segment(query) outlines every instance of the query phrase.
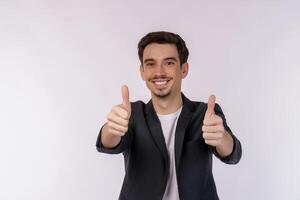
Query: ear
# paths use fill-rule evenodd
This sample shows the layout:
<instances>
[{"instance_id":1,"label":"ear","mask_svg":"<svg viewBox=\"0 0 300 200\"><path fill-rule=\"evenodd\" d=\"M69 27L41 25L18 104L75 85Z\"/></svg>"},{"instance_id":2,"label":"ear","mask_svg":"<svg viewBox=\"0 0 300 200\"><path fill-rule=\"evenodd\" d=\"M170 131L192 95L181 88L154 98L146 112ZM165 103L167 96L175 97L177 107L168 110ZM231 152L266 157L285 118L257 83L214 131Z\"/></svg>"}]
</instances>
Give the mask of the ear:
<instances>
[{"instance_id":1,"label":"ear","mask_svg":"<svg viewBox=\"0 0 300 200\"><path fill-rule=\"evenodd\" d=\"M144 73L144 69L142 65L140 65L140 74L143 80L145 81Z\"/></svg>"},{"instance_id":2,"label":"ear","mask_svg":"<svg viewBox=\"0 0 300 200\"><path fill-rule=\"evenodd\" d=\"M189 65L186 61L186 63L182 64L181 71L182 79L183 79L187 76L189 69Z\"/></svg>"}]
</instances>

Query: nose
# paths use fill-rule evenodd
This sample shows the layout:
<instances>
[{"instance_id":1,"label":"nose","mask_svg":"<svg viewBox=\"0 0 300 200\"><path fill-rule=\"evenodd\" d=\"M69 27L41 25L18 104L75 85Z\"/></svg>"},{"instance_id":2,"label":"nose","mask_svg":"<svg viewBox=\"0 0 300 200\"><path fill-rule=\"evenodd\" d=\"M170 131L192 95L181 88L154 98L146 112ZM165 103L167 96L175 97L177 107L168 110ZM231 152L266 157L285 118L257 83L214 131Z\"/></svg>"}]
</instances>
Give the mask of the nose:
<instances>
[{"instance_id":1,"label":"nose","mask_svg":"<svg viewBox=\"0 0 300 200\"><path fill-rule=\"evenodd\" d=\"M156 71L155 70L156 75L162 75L166 74L165 69L163 64L159 64L161 65L158 65Z\"/></svg>"}]
</instances>

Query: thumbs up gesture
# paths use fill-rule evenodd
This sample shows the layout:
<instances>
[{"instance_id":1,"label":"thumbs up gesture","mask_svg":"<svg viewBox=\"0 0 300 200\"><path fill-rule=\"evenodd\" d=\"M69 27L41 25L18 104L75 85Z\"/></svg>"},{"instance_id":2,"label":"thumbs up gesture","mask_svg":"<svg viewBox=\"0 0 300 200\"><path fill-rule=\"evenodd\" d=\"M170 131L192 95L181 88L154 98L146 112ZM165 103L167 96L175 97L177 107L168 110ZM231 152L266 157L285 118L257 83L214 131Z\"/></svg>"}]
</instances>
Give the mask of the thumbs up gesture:
<instances>
[{"instance_id":1,"label":"thumbs up gesture","mask_svg":"<svg viewBox=\"0 0 300 200\"><path fill-rule=\"evenodd\" d=\"M107 125L107 129L109 133L115 136L124 136L128 129L129 119L131 115L131 105L129 99L129 91L127 86L123 84L122 89L122 97L123 101L122 104L120 104L113 106L110 112L107 116L107 121L108 119Z\"/></svg>"},{"instance_id":2,"label":"thumbs up gesture","mask_svg":"<svg viewBox=\"0 0 300 200\"><path fill-rule=\"evenodd\" d=\"M222 118L220 116L216 115L214 110L216 98L214 95L210 95L208 102L207 108L204 119L202 129L203 133L203 137L205 141L206 144L217 147L217 146L221 145L225 137L225 131Z\"/></svg>"}]
</instances>

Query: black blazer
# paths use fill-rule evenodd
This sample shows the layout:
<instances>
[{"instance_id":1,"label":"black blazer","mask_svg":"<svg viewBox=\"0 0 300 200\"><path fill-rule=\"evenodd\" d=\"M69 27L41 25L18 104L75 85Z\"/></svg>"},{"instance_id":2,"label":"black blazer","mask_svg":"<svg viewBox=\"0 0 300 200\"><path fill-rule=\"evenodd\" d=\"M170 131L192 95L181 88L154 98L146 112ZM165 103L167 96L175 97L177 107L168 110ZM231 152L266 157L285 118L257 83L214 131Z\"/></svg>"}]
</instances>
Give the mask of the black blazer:
<instances>
[{"instance_id":1,"label":"black blazer","mask_svg":"<svg viewBox=\"0 0 300 200\"><path fill-rule=\"evenodd\" d=\"M162 131L161 125L153 106L151 99L147 104L141 101L131 102L132 113L129 120L129 127L127 132L122 138L120 143L114 149L108 149L103 147L100 140L102 127L98 136L96 144L97 150L104 153L113 154L123 153L125 163L125 176L119 198L119 200L161 200L163 196L167 183L169 162L167 149ZM234 148L232 154L224 158L220 157L217 153L215 148L206 144L202 136L202 124L207 107L207 103L191 101L182 93L183 107L178 119L175 136L175 156L176 170L179 194L181 200L217 200L218 196L212 172L212 153L226 164L234 164L238 163L241 157L242 153L241 145L239 141L232 133L229 127L227 126L225 117L219 105L215 104L215 113L223 118L224 126L227 131L231 134L234 140Z\"/></svg>"}]
</instances>

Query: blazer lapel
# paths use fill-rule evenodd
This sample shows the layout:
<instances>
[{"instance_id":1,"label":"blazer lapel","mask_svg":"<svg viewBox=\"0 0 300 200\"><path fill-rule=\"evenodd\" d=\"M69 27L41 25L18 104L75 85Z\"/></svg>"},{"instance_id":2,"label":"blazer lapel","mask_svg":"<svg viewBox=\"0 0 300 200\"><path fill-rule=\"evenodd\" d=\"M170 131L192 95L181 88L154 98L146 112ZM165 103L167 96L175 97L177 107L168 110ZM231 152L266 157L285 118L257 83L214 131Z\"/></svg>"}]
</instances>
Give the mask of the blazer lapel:
<instances>
[{"instance_id":1,"label":"blazer lapel","mask_svg":"<svg viewBox=\"0 0 300 200\"><path fill-rule=\"evenodd\" d=\"M188 126L192 116L193 107L194 108L192 103L189 99L185 97L183 93L182 93L183 107L178 119L177 124L175 135L175 161L177 172L178 170L181 157L184 140L187 126Z\"/></svg>"},{"instance_id":2,"label":"blazer lapel","mask_svg":"<svg viewBox=\"0 0 300 200\"><path fill-rule=\"evenodd\" d=\"M160 122L158 117L153 106L152 99L146 104L146 122L147 122L151 133L156 144L164 159L166 167L170 166L169 165L168 153L165 141L162 130Z\"/></svg>"}]
</instances>

